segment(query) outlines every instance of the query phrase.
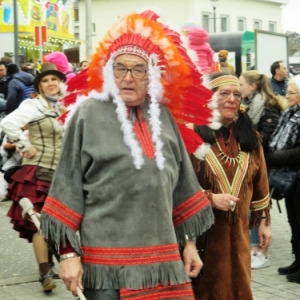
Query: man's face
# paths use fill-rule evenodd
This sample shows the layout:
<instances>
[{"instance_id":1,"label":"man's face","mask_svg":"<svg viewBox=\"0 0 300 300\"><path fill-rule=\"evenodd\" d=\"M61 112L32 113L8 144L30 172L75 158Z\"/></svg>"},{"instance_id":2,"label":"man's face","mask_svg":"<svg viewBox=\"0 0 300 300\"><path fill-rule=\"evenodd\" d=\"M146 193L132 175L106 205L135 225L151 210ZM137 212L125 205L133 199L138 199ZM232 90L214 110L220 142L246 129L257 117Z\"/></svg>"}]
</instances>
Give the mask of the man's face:
<instances>
[{"instance_id":1,"label":"man's face","mask_svg":"<svg viewBox=\"0 0 300 300\"><path fill-rule=\"evenodd\" d=\"M224 56L218 55L218 58L219 62L225 62L226 60L226 58Z\"/></svg>"},{"instance_id":2,"label":"man's face","mask_svg":"<svg viewBox=\"0 0 300 300\"><path fill-rule=\"evenodd\" d=\"M119 94L121 98L127 106L137 106L141 105L144 101L147 93L148 85L148 72L147 62L142 58L138 56L134 55L127 54L123 54L116 57L114 65L114 76L116 84L119 90Z\"/></svg>"},{"instance_id":3,"label":"man's face","mask_svg":"<svg viewBox=\"0 0 300 300\"><path fill-rule=\"evenodd\" d=\"M4 78L7 74L6 72L7 70L5 66L1 64L0 67L0 79Z\"/></svg>"},{"instance_id":4,"label":"man's face","mask_svg":"<svg viewBox=\"0 0 300 300\"><path fill-rule=\"evenodd\" d=\"M278 69L276 69L276 74L279 80L284 80L288 78L288 71L286 65L284 63L280 63L280 65Z\"/></svg>"}]
</instances>

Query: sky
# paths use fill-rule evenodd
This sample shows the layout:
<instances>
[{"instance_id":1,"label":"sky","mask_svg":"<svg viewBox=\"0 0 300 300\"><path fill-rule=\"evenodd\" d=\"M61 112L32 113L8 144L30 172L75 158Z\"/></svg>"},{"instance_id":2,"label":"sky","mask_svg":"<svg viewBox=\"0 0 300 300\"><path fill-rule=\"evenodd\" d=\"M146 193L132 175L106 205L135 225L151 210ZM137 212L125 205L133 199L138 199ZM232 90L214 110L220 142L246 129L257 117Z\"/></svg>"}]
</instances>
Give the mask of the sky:
<instances>
[{"instance_id":1,"label":"sky","mask_svg":"<svg viewBox=\"0 0 300 300\"><path fill-rule=\"evenodd\" d=\"M289 0L288 4L282 9L282 26L283 32L290 31L294 31L300 34L300 17L299 19L300 13L300 0Z\"/></svg>"}]
</instances>

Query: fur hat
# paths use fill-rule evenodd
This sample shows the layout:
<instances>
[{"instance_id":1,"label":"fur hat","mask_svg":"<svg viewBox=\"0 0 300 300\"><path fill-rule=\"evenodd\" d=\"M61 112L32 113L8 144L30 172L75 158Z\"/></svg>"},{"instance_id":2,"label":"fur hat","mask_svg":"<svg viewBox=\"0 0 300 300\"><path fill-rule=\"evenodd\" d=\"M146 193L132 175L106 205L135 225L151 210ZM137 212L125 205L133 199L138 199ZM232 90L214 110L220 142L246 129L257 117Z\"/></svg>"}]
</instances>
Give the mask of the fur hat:
<instances>
[{"instance_id":1,"label":"fur hat","mask_svg":"<svg viewBox=\"0 0 300 300\"><path fill-rule=\"evenodd\" d=\"M221 50L217 53L221 56L227 58L229 53L227 50Z\"/></svg>"},{"instance_id":2,"label":"fur hat","mask_svg":"<svg viewBox=\"0 0 300 300\"><path fill-rule=\"evenodd\" d=\"M40 74L36 76L33 82L33 85L37 92L39 89L39 84L43 77L44 77L51 74L57 76L61 81L65 82L66 80L66 76L58 70L56 66L54 64L50 63L44 63L41 68Z\"/></svg>"}]
</instances>

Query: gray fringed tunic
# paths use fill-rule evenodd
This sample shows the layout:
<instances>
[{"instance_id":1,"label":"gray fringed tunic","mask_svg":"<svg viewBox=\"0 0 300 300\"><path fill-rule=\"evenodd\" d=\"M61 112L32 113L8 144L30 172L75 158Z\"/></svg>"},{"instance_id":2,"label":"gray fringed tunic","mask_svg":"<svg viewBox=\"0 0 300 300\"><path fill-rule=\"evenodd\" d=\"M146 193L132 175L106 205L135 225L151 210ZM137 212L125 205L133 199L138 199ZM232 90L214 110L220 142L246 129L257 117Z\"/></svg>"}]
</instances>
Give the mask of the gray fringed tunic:
<instances>
[{"instance_id":1,"label":"gray fringed tunic","mask_svg":"<svg viewBox=\"0 0 300 300\"><path fill-rule=\"evenodd\" d=\"M46 239L59 245L67 238L75 251L80 253L84 270L83 287L97 289L117 289L122 288L133 289L150 288L159 285L173 285L185 283L190 281L186 274L180 257L178 243L185 240L185 234L198 236L208 229L214 221L212 210L208 200L198 182L175 122L167 109L161 105L160 119L162 123L161 139L163 143L163 154L166 160L163 170L159 170L155 161L144 155L145 162L139 171L135 168L129 148L125 145L116 112L116 106L111 102L103 102L93 99L87 99L77 110L69 122L65 135L60 160L55 173L50 191L42 212L41 223L41 230ZM145 120L149 124L149 104L147 100L141 107ZM78 229L80 233L80 242L76 234Z\"/></svg>"}]
</instances>

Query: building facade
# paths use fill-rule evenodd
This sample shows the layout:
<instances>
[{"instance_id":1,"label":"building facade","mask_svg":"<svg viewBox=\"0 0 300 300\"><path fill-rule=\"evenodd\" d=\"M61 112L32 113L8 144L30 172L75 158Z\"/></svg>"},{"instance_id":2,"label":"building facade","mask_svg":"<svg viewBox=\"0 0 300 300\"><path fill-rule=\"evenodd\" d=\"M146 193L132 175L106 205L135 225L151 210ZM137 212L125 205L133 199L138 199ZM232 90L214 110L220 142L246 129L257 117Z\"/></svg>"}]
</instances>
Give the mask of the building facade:
<instances>
[{"instance_id":1,"label":"building facade","mask_svg":"<svg viewBox=\"0 0 300 300\"><path fill-rule=\"evenodd\" d=\"M175 29L180 30L187 20L193 20L209 32L224 32L253 31L256 29L280 33L282 32L281 23L281 6L287 4L288 0L175 0L89 0L92 6L90 19L87 21L91 22L91 35L92 53L99 41L110 27L122 17L127 14L145 9L154 9L162 16L163 20L172 25ZM76 5L75 10L75 26L74 31L75 37L82 40L86 40L87 36L86 24L86 9L87 1L79 0ZM88 52L84 44L80 48L80 60L88 59Z\"/></svg>"}]
</instances>

